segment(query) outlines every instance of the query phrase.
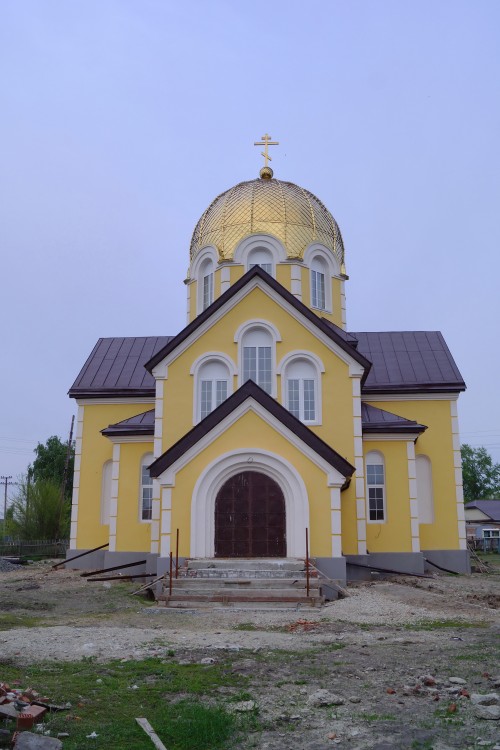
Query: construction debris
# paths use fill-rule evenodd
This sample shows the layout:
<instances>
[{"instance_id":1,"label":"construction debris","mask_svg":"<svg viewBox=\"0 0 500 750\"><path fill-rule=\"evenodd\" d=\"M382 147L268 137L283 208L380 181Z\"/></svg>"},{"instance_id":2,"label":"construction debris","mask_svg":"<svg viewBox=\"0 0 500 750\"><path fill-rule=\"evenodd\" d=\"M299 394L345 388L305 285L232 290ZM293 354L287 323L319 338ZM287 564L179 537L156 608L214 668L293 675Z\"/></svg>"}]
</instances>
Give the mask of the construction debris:
<instances>
[{"instance_id":1,"label":"construction debris","mask_svg":"<svg viewBox=\"0 0 500 750\"><path fill-rule=\"evenodd\" d=\"M16 731L13 739L15 748L55 748L62 747L62 744L19 744L20 737L31 733L24 731L32 729L34 725L43 726L38 724L48 712L66 710L70 709L72 704L68 703L63 706L52 704L47 697L41 695L30 687L24 688L16 687L5 682L0 682L0 719L16 721ZM31 735L37 739L48 739L36 734ZM34 743L35 741L28 738L25 742Z\"/></svg>"}]
</instances>

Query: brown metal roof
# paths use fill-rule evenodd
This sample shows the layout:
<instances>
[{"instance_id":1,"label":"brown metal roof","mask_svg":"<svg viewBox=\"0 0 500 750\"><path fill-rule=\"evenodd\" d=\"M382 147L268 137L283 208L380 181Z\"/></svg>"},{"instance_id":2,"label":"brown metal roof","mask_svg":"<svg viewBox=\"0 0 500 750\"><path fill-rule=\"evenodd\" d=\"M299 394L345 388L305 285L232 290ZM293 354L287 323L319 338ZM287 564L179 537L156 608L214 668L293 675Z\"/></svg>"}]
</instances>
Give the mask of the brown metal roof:
<instances>
[{"instance_id":1,"label":"brown metal roof","mask_svg":"<svg viewBox=\"0 0 500 750\"><path fill-rule=\"evenodd\" d=\"M348 480L353 474L355 469L352 465L285 408L253 382L249 380L162 455L151 464L150 469L151 476L157 477L177 460L182 455L206 435L236 408L250 398L256 401L288 428L316 453L336 469Z\"/></svg>"},{"instance_id":2,"label":"brown metal roof","mask_svg":"<svg viewBox=\"0 0 500 750\"><path fill-rule=\"evenodd\" d=\"M372 367L362 387L363 395L387 392L423 392L430 391L439 392L465 390L465 384L441 333L437 331L402 331L400 332L357 332L353 334L358 341L358 351L372 362Z\"/></svg>"},{"instance_id":3,"label":"brown metal roof","mask_svg":"<svg viewBox=\"0 0 500 750\"><path fill-rule=\"evenodd\" d=\"M110 425L100 432L107 437L125 435L154 435L154 430L155 410L152 409L127 419Z\"/></svg>"},{"instance_id":4,"label":"brown metal roof","mask_svg":"<svg viewBox=\"0 0 500 750\"><path fill-rule=\"evenodd\" d=\"M69 395L74 398L117 396L125 395L142 397L155 395L155 380L144 367L145 363L168 343L174 337L168 336L158 336L156 337L123 337L103 338L99 339L77 378L69 390Z\"/></svg>"},{"instance_id":5,"label":"brown metal roof","mask_svg":"<svg viewBox=\"0 0 500 750\"><path fill-rule=\"evenodd\" d=\"M409 420L400 416L365 403L362 403L361 409L362 425L363 434L394 433L421 433L425 431L427 427L412 420Z\"/></svg>"}]
</instances>

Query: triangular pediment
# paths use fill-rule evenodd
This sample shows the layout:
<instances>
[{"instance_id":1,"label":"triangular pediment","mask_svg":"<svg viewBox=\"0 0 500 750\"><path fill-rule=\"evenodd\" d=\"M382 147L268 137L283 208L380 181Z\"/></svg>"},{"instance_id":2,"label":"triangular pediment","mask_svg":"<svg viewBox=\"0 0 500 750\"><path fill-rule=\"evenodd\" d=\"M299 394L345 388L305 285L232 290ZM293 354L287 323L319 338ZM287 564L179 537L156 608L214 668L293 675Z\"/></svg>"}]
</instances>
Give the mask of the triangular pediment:
<instances>
[{"instance_id":1,"label":"triangular pediment","mask_svg":"<svg viewBox=\"0 0 500 750\"><path fill-rule=\"evenodd\" d=\"M316 337L321 339L345 361L356 367L365 378L372 364L363 355L359 353L346 336L341 334L336 326L331 326L323 319L314 314L311 310L262 269L256 266L246 273L211 305L199 315L154 355L145 365L146 369L154 375L160 365L171 361L213 326L215 322L223 316L242 299L254 289L258 288L288 310L293 317L313 332Z\"/></svg>"},{"instance_id":2,"label":"triangular pediment","mask_svg":"<svg viewBox=\"0 0 500 750\"><path fill-rule=\"evenodd\" d=\"M246 409L252 409L259 414L279 432L287 440L301 446L301 449L318 462L328 471L334 473L337 482L346 487L355 470L352 465L311 430L252 381L247 382L150 465L151 476L157 478L182 459L185 460L189 453L201 451L204 444L209 443L217 433L221 433L236 421Z\"/></svg>"}]
</instances>

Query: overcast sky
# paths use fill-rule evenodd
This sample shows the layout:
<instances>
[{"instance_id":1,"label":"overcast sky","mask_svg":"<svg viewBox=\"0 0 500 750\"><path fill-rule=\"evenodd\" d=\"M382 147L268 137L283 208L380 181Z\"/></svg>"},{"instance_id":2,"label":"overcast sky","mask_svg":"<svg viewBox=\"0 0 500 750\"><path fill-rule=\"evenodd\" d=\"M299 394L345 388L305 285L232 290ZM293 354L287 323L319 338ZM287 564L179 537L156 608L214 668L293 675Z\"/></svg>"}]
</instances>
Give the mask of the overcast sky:
<instances>
[{"instance_id":1,"label":"overcast sky","mask_svg":"<svg viewBox=\"0 0 500 750\"><path fill-rule=\"evenodd\" d=\"M342 230L346 251L349 330L441 330L469 387L458 403L463 441L487 447L500 462L499 337L500 222L499 217L500 3L496 0L393 0L287 0L257 4L248 0L134 0L0 0L0 241L1 263L0 474L18 477L33 458L33 447L55 433L66 440L75 406L66 394L99 336L174 335L185 325L185 279L190 239L195 223L212 199L235 183L256 177L262 161L253 143L268 131L280 144L272 153L275 175L311 190L328 206Z\"/></svg>"}]
</instances>

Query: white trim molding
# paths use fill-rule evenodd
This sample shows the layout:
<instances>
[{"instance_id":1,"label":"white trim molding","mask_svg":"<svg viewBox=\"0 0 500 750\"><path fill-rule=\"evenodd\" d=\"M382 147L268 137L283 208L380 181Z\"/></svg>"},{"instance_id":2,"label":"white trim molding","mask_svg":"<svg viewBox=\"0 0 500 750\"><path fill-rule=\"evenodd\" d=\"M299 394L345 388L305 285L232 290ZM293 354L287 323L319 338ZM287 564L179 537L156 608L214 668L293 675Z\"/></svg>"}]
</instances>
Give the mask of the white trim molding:
<instances>
[{"instance_id":1,"label":"white trim molding","mask_svg":"<svg viewBox=\"0 0 500 750\"><path fill-rule=\"evenodd\" d=\"M271 353L271 396L277 397L276 359L276 343L282 341L280 333L274 324L266 320L257 318L246 321L238 327L234 335L234 342L237 343L238 351L238 387L244 385L243 374L243 343L246 334L259 329L263 330L269 334L272 340Z\"/></svg>"},{"instance_id":2,"label":"white trim molding","mask_svg":"<svg viewBox=\"0 0 500 750\"><path fill-rule=\"evenodd\" d=\"M101 405L125 404L129 405L134 404L149 404L154 403L155 399L154 396L148 397L136 397L138 396L100 398L97 396L94 398L75 399L78 406Z\"/></svg>"},{"instance_id":3,"label":"white trim molding","mask_svg":"<svg viewBox=\"0 0 500 750\"><path fill-rule=\"evenodd\" d=\"M273 271L272 276L276 276L276 265L281 262L286 261L287 255L285 248L279 240L272 235L264 234L252 234L242 240L235 249L233 256L235 263L244 265L244 270L248 271L248 258L251 252L261 249L267 250L271 253L273 260Z\"/></svg>"},{"instance_id":4,"label":"white trim molding","mask_svg":"<svg viewBox=\"0 0 500 750\"><path fill-rule=\"evenodd\" d=\"M287 384L286 371L288 366L293 362L297 360L304 360L311 364L315 371L315 404L316 418L312 421L308 421L307 424L322 425L322 380L321 375L326 371L323 362L317 355L312 352L304 350L295 350L286 354L277 365L276 372L280 377L281 381L281 402L284 407L288 409L287 394Z\"/></svg>"},{"instance_id":5,"label":"white trim molding","mask_svg":"<svg viewBox=\"0 0 500 750\"><path fill-rule=\"evenodd\" d=\"M77 534L78 514L79 496L80 474L83 433L84 411L83 405L78 404L76 429L74 469L70 531L70 549L77 549Z\"/></svg>"},{"instance_id":6,"label":"white trim molding","mask_svg":"<svg viewBox=\"0 0 500 750\"><path fill-rule=\"evenodd\" d=\"M410 524L411 534L412 552L420 552L420 524L418 502L418 493L417 482L416 463L415 446L413 440L408 440L407 445L408 479L409 487Z\"/></svg>"},{"instance_id":7,"label":"white trim molding","mask_svg":"<svg viewBox=\"0 0 500 750\"><path fill-rule=\"evenodd\" d=\"M357 533L357 546L358 554L363 555L367 554L367 535L366 502L363 445L362 430L360 430L361 422L361 390L360 377L352 377L353 413L354 457L356 470L355 477L356 505Z\"/></svg>"},{"instance_id":8,"label":"white trim molding","mask_svg":"<svg viewBox=\"0 0 500 750\"><path fill-rule=\"evenodd\" d=\"M217 249L213 246L206 246L198 252L190 267L189 272L190 281L198 281L198 279L200 268L204 262L208 259L212 261L214 266L214 271L218 263L219 258Z\"/></svg>"},{"instance_id":9,"label":"white trim molding","mask_svg":"<svg viewBox=\"0 0 500 750\"><path fill-rule=\"evenodd\" d=\"M328 486L341 488L345 482L345 477L336 469L301 440L298 436L251 397L249 397L181 456L157 478L162 486L175 486L175 477L178 472L217 439L231 428L233 424L241 420L246 413L251 412L255 413L267 424L304 455L321 470L325 473Z\"/></svg>"},{"instance_id":10,"label":"white trim molding","mask_svg":"<svg viewBox=\"0 0 500 750\"><path fill-rule=\"evenodd\" d=\"M200 369L206 364L213 362L221 363L228 368L228 376L227 399L233 392L234 378L237 374L237 368L235 363L228 355L223 352L217 351L210 351L199 356L193 363L190 369L190 375L193 376L193 424L197 424L201 418L201 398L199 378Z\"/></svg>"},{"instance_id":11,"label":"white trim molding","mask_svg":"<svg viewBox=\"0 0 500 750\"><path fill-rule=\"evenodd\" d=\"M430 393L422 392L417 393L400 393L396 394L392 393L388 394L363 394L362 399L363 403L380 402L395 402L426 401L440 400L449 401L455 401L459 398L459 393L445 392Z\"/></svg>"},{"instance_id":12,"label":"white trim molding","mask_svg":"<svg viewBox=\"0 0 500 750\"><path fill-rule=\"evenodd\" d=\"M319 243L313 243L307 247L303 255L303 259L304 265L310 269L314 258L319 257L322 259L327 266L331 277L340 277L340 262L332 251L325 246Z\"/></svg>"},{"instance_id":13,"label":"white trim molding","mask_svg":"<svg viewBox=\"0 0 500 750\"><path fill-rule=\"evenodd\" d=\"M114 444L112 457L113 463L112 471L111 492L109 519L109 551L112 552L116 551L117 527L118 506L119 484L120 460L120 444Z\"/></svg>"},{"instance_id":14,"label":"white trim molding","mask_svg":"<svg viewBox=\"0 0 500 750\"><path fill-rule=\"evenodd\" d=\"M293 465L281 456L259 449L240 449L221 456L207 466L198 479L194 488L191 504L191 556L212 558L214 554L215 522L215 503L218 492L225 482L233 476L243 471L255 471L270 477L279 485L284 495L286 511L286 537L288 557L300 557L305 555L305 529L309 527L309 502L306 487L302 478Z\"/></svg>"},{"instance_id":15,"label":"white trim molding","mask_svg":"<svg viewBox=\"0 0 500 750\"><path fill-rule=\"evenodd\" d=\"M466 529L464 503L463 487L462 468L460 446L459 424L458 419L458 406L456 401L450 401L450 412L452 431L452 436L455 476L455 485L458 531L459 549L463 550L467 549Z\"/></svg>"}]
</instances>

